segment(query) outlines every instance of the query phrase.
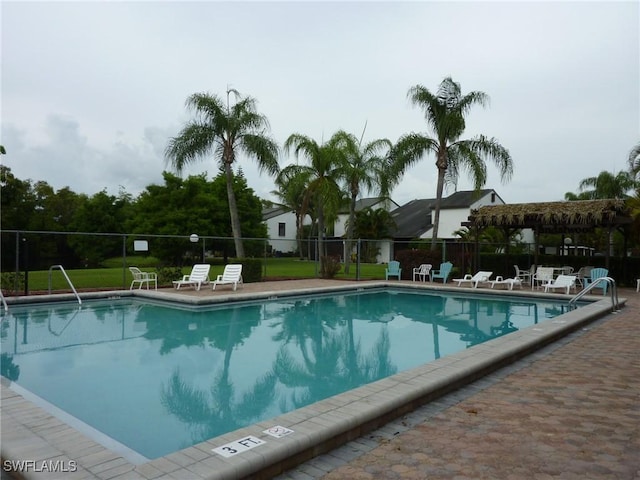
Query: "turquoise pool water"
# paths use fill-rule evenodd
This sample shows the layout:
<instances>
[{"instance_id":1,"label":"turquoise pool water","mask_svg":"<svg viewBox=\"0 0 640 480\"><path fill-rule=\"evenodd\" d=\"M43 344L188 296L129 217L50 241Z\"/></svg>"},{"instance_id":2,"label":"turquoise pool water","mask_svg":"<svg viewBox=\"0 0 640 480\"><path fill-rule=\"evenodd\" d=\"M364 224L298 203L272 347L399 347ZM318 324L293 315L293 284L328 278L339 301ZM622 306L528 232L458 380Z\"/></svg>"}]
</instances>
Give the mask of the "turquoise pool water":
<instances>
[{"instance_id":1,"label":"turquoise pool water","mask_svg":"<svg viewBox=\"0 0 640 480\"><path fill-rule=\"evenodd\" d=\"M18 385L147 458L152 459L408 369L564 313L566 303L513 297L507 298L394 290L378 290L310 297L292 297L252 303L191 308L147 302L134 299L85 302L81 309L76 304L38 305L14 308L1 319L2 374Z\"/></svg>"}]
</instances>

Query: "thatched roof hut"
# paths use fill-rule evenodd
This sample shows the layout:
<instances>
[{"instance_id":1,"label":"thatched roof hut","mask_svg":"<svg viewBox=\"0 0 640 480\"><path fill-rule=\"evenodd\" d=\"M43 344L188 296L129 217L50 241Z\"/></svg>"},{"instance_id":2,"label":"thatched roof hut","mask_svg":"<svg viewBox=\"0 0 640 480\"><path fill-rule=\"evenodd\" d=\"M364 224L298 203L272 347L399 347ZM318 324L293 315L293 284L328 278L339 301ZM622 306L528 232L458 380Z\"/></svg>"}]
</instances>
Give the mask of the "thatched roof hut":
<instances>
[{"instance_id":1,"label":"thatched roof hut","mask_svg":"<svg viewBox=\"0 0 640 480\"><path fill-rule=\"evenodd\" d=\"M535 263L538 264L538 236L542 233L558 233L563 234L593 231L597 226L611 230L631 224L632 220L630 213L623 200L614 199L550 202L483 206L476 210L472 210L467 222L463 222L463 226L480 229L491 226L501 227L506 230L511 230L527 228L535 231ZM609 266L609 249L606 249L606 265Z\"/></svg>"},{"instance_id":2,"label":"thatched roof hut","mask_svg":"<svg viewBox=\"0 0 640 480\"><path fill-rule=\"evenodd\" d=\"M623 200L613 199L572 201L494 205L482 207L472 211L468 221L463 224L469 228L495 226L509 228L530 228L539 232L550 233L565 233L592 230L596 227L611 228L631 223L631 218Z\"/></svg>"}]
</instances>

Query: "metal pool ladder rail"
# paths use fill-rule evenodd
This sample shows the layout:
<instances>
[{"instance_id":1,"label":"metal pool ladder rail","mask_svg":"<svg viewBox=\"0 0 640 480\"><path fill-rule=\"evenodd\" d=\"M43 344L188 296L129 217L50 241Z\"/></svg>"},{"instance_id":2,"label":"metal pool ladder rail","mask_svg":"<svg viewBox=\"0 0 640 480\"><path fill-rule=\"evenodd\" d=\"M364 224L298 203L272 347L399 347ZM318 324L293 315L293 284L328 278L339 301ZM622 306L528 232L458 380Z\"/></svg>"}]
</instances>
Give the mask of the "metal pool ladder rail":
<instances>
[{"instance_id":1,"label":"metal pool ladder rail","mask_svg":"<svg viewBox=\"0 0 640 480\"><path fill-rule=\"evenodd\" d=\"M0 298L2 302L2 304L4 308L5 313L8 312L8 306L4 296L1 290L0 291Z\"/></svg>"},{"instance_id":2,"label":"metal pool ladder rail","mask_svg":"<svg viewBox=\"0 0 640 480\"><path fill-rule=\"evenodd\" d=\"M78 301L81 306L82 302L76 290L68 276L65 271L62 265L54 265L49 268L48 289L48 293L51 294L52 288L52 271L57 268L60 269L67 281Z\"/></svg>"},{"instance_id":3,"label":"metal pool ladder rail","mask_svg":"<svg viewBox=\"0 0 640 480\"><path fill-rule=\"evenodd\" d=\"M575 309L577 300L578 300L589 292L595 287L602 283L606 283L610 286L612 306L612 311L616 311L619 310L619 305L617 289L616 283L614 279L610 277L601 277L596 279L585 288L572 298L569 302L569 309Z\"/></svg>"}]
</instances>

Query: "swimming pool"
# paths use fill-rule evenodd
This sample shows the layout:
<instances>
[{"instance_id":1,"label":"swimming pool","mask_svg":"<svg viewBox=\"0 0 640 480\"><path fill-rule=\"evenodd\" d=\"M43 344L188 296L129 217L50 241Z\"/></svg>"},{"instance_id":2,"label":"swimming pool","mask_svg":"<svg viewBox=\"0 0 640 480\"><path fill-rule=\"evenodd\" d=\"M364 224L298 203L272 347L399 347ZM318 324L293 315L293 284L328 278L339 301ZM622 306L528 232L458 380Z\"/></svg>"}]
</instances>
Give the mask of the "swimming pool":
<instances>
[{"instance_id":1,"label":"swimming pool","mask_svg":"<svg viewBox=\"0 0 640 480\"><path fill-rule=\"evenodd\" d=\"M155 458L281 414L463 350L480 343L534 325L564 313L566 303L547 299L503 298L469 294L379 289L309 297L305 296L223 306L185 307L132 299L85 302L81 308L74 304L15 307L2 321L2 374L23 388L145 457Z\"/></svg>"}]
</instances>

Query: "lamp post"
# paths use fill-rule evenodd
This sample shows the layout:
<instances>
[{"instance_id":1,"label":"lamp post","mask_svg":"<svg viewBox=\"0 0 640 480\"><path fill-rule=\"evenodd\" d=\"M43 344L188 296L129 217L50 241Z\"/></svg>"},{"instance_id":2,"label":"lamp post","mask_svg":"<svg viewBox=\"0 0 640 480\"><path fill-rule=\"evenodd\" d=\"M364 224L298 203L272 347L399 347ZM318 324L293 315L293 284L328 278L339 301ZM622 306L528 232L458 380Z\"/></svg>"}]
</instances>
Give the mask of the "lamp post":
<instances>
[{"instance_id":1,"label":"lamp post","mask_svg":"<svg viewBox=\"0 0 640 480\"><path fill-rule=\"evenodd\" d=\"M198 235L194 233L195 234L191 234L189 238L191 243L198 243L199 239ZM205 239L203 236L202 253L202 263L205 263Z\"/></svg>"},{"instance_id":2,"label":"lamp post","mask_svg":"<svg viewBox=\"0 0 640 480\"><path fill-rule=\"evenodd\" d=\"M565 237L564 239L564 243L565 247L564 248L566 253L564 254L567 256L571 255L570 254L570 248L569 248L572 244L572 239L569 237Z\"/></svg>"}]
</instances>

